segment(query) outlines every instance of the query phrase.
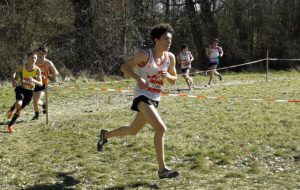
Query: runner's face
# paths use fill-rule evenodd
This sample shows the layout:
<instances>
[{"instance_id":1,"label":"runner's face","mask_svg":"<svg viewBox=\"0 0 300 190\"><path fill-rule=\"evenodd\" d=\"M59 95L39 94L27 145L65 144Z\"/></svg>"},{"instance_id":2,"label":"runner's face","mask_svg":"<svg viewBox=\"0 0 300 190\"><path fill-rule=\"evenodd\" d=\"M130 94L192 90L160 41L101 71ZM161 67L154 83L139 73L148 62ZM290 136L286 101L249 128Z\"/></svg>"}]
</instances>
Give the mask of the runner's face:
<instances>
[{"instance_id":1,"label":"runner's face","mask_svg":"<svg viewBox=\"0 0 300 190\"><path fill-rule=\"evenodd\" d=\"M43 58L46 57L46 53L44 51L40 50L37 52L39 58Z\"/></svg>"},{"instance_id":2,"label":"runner's face","mask_svg":"<svg viewBox=\"0 0 300 190\"><path fill-rule=\"evenodd\" d=\"M189 51L188 50L187 46L186 48L182 49L183 52Z\"/></svg>"},{"instance_id":3,"label":"runner's face","mask_svg":"<svg viewBox=\"0 0 300 190\"><path fill-rule=\"evenodd\" d=\"M160 47L165 51L169 51L171 45L172 39L172 34L170 33L165 33L167 34L163 34L160 38L161 39L156 40L156 45Z\"/></svg>"},{"instance_id":4,"label":"runner's face","mask_svg":"<svg viewBox=\"0 0 300 190\"><path fill-rule=\"evenodd\" d=\"M218 44L218 42L216 41L215 42L214 40L213 45L215 48Z\"/></svg>"},{"instance_id":5,"label":"runner's face","mask_svg":"<svg viewBox=\"0 0 300 190\"><path fill-rule=\"evenodd\" d=\"M36 63L37 58L37 54L33 54L27 58L27 62L30 64L32 64L32 65Z\"/></svg>"}]
</instances>

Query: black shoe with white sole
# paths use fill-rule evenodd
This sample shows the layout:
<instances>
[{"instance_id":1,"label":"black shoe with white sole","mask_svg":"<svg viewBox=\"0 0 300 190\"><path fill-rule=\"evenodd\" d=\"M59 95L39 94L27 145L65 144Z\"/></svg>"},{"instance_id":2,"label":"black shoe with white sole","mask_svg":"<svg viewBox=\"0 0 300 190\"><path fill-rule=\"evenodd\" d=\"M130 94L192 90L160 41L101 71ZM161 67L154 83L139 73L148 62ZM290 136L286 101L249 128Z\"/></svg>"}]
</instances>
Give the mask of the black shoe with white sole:
<instances>
[{"instance_id":1,"label":"black shoe with white sole","mask_svg":"<svg viewBox=\"0 0 300 190\"><path fill-rule=\"evenodd\" d=\"M222 79L223 79L221 74L217 75L219 76L219 80L222 81Z\"/></svg>"},{"instance_id":2,"label":"black shoe with white sole","mask_svg":"<svg viewBox=\"0 0 300 190\"><path fill-rule=\"evenodd\" d=\"M179 176L179 172L178 172L174 170L172 170L168 168L164 168L162 171L158 171L158 173L159 179L168 178L177 178L175 177Z\"/></svg>"},{"instance_id":3,"label":"black shoe with white sole","mask_svg":"<svg viewBox=\"0 0 300 190\"><path fill-rule=\"evenodd\" d=\"M39 115L35 115L31 120L39 120Z\"/></svg>"}]
</instances>

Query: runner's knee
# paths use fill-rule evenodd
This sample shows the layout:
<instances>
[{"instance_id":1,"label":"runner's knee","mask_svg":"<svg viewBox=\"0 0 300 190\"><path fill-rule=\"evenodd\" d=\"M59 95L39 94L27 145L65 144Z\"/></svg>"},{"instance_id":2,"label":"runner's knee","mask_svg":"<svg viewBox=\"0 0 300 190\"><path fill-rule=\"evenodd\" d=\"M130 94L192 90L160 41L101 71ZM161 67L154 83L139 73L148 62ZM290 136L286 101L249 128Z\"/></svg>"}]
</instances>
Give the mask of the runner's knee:
<instances>
[{"instance_id":1,"label":"runner's knee","mask_svg":"<svg viewBox=\"0 0 300 190\"><path fill-rule=\"evenodd\" d=\"M155 134L157 135L164 136L165 134L167 129L166 128L164 125L159 125L159 126L155 128Z\"/></svg>"},{"instance_id":2,"label":"runner's knee","mask_svg":"<svg viewBox=\"0 0 300 190\"><path fill-rule=\"evenodd\" d=\"M15 103L16 109L18 111L19 111L23 108L22 107L23 102L21 101L17 101L16 105Z\"/></svg>"},{"instance_id":3,"label":"runner's knee","mask_svg":"<svg viewBox=\"0 0 300 190\"><path fill-rule=\"evenodd\" d=\"M39 105L43 105L43 101L40 99L39 98L37 102L38 104Z\"/></svg>"}]
</instances>

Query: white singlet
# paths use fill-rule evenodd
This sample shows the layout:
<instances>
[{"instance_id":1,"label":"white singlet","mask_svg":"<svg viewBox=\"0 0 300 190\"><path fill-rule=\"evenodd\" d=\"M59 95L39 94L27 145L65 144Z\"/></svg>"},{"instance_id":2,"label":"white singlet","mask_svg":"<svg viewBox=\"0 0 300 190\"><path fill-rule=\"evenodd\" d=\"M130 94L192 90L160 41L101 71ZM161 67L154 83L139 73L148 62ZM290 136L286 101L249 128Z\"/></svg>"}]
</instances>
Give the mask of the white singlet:
<instances>
[{"instance_id":1,"label":"white singlet","mask_svg":"<svg viewBox=\"0 0 300 190\"><path fill-rule=\"evenodd\" d=\"M192 57L190 51L185 51L187 52L181 52L179 53L179 57L181 64L181 69L191 69L191 65L190 61Z\"/></svg>"},{"instance_id":2,"label":"white singlet","mask_svg":"<svg viewBox=\"0 0 300 190\"><path fill-rule=\"evenodd\" d=\"M147 89L142 89L137 86L139 85L136 85L135 90L135 98L139 96L143 95L154 101L160 101L160 93L162 89L163 84L163 80L161 77L162 71L167 71L168 67L170 63L169 53L165 51L164 54L164 60L159 65L155 62L153 54L152 49L148 49L149 57L147 62L146 65L142 66L138 66L136 73L144 79L145 79L148 85Z\"/></svg>"},{"instance_id":3,"label":"white singlet","mask_svg":"<svg viewBox=\"0 0 300 190\"><path fill-rule=\"evenodd\" d=\"M220 55L219 50L218 48L211 48L210 51L210 60L214 60L218 58L219 58Z\"/></svg>"}]
</instances>

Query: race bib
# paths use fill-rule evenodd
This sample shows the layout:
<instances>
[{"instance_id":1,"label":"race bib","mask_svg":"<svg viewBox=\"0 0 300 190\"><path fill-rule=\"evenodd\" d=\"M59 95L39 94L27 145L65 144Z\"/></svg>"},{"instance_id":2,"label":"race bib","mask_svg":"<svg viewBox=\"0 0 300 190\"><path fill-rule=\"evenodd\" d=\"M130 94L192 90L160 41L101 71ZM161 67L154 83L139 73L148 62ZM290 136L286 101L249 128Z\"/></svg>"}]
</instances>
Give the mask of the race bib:
<instances>
[{"instance_id":1,"label":"race bib","mask_svg":"<svg viewBox=\"0 0 300 190\"><path fill-rule=\"evenodd\" d=\"M154 93L160 93L162 89L163 83L163 81L161 80L156 80L152 79L151 81L150 79L147 90Z\"/></svg>"},{"instance_id":2,"label":"race bib","mask_svg":"<svg viewBox=\"0 0 300 190\"><path fill-rule=\"evenodd\" d=\"M32 80L29 78L23 78L23 82L22 80L23 84L27 85L30 85L31 87L32 83Z\"/></svg>"},{"instance_id":3,"label":"race bib","mask_svg":"<svg viewBox=\"0 0 300 190\"><path fill-rule=\"evenodd\" d=\"M26 89L34 87L33 86L33 84L31 79L29 78L23 78L23 81L22 82Z\"/></svg>"}]
</instances>

